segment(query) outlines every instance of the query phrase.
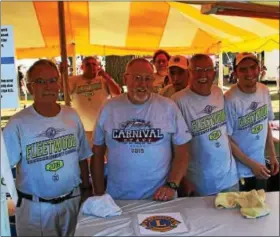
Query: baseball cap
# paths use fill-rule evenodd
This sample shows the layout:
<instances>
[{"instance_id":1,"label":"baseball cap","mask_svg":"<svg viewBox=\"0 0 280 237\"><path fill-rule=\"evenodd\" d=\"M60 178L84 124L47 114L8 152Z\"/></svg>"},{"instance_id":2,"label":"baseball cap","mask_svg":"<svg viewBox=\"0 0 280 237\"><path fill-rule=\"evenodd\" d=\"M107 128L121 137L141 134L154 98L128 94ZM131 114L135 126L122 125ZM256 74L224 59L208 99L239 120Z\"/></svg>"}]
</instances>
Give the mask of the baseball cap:
<instances>
[{"instance_id":1,"label":"baseball cap","mask_svg":"<svg viewBox=\"0 0 280 237\"><path fill-rule=\"evenodd\" d=\"M187 69L188 67L188 61L186 57L179 55L174 55L176 56L172 56L169 61L168 64L168 68L169 68L174 66L179 67L183 69Z\"/></svg>"},{"instance_id":2,"label":"baseball cap","mask_svg":"<svg viewBox=\"0 0 280 237\"><path fill-rule=\"evenodd\" d=\"M252 53L240 53L236 55L235 60L235 65L233 66L237 66L242 60L247 59L248 59L248 58L253 60L257 62L258 64L259 62L259 61L257 57Z\"/></svg>"}]
</instances>

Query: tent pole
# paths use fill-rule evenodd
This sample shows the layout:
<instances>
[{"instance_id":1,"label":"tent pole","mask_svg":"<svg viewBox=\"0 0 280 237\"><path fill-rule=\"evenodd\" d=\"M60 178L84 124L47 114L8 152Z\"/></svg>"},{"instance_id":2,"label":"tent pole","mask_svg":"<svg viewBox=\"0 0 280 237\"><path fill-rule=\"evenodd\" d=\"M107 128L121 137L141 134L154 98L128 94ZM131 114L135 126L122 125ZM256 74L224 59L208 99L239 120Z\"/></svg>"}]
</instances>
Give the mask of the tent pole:
<instances>
[{"instance_id":1,"label":"tent pole","mask_svg":"<svg viewBox=\"0 0 280 237\"><path fill-rule=\"evenodd\" d=\"M219 74L218 81L218 85L223 91L223 56L222 58L223 54L222 51L220 51L219 56Z\"/></svg>"},{"instance_id":2,"label":"tent pole","mask_svg":"<svg viewBox=\"0 0 280 237\"><path fill-rule=\"evenodd\" d=\"M223 54L222 47L221 43L222 44L220 40L218 43L219 60L219 70L218 81L218 85L223 91Z\"/></svg>"},{"instance_id":3,"label":"tent pole","mask_svg":"<svg viewBox=\"0 0 280 237\"><path fill-rule=\"evenodd\" d=\"M62 65L68 65L67 57L66 40L65 27L64 8L64 2L62 1L58 1L58 11L59 25L59 29L60 47L60 51L61 55ZM70 106L70 99L68 91L69 92L68 87L69 89L68 80L68 66L64 67L62 67L62 70L61 75L62 73L63 87L64 95L65 105Z\"/></svg>"},{"instance_id":4,"label":"tent pole","mask_svg":"<svg viewBox=\"0 0 280 237\"><path fill-rule=\"evenodd\" d=\"M76 48L75 43L72 43L73 49L73 55L72 59L73 57L72 63L73 61L73 66L72 64L73 68L73 75L77 75L77 70L76 55Z\"/></svg>"}]
</instances>

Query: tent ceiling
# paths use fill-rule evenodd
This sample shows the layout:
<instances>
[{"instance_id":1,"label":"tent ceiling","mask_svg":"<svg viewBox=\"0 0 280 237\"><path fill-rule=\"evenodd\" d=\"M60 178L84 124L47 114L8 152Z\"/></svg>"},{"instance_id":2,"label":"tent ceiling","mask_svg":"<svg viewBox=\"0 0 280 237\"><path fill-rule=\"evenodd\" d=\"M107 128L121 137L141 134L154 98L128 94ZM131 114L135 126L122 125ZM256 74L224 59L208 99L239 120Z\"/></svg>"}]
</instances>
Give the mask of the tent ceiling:
<instances>
[{"instance_id":1,"label":"tent ceiling","mask_svg":"<svg viewBox=\"0 0 280 237\"><path fill-rule=\"evenodd\" d=\"M211 53L216 53L221 50L228 51L248 51L271 50L279 47L279 21L275 20L211 15L204 15L200 13L200 5L196 5L173 2L65 2L65 19L68 55L76 53L87 55L93 54L102 55L151 54L159 48L167 49L171 54L188 54L200 52ZM14 29L16 50L18 58L51 57L60 55L59 45L58 14L57 2L1 2L1 25L12 25Z\"/></svg>"}]
</instances>

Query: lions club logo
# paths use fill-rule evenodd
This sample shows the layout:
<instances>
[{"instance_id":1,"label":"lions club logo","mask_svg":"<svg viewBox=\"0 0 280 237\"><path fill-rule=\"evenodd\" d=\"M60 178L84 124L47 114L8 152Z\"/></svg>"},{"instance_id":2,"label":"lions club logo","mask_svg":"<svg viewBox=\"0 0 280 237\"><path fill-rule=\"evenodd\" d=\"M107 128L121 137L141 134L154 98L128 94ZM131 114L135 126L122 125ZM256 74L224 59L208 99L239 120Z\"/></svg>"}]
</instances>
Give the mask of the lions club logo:
<instances>
[{"instance_id":1,"label":"lions club logo","mask_svg":"<svg viewBox=\"0 0 280 237\"><path fill-rule=\"evenodd\" d=\"M167 232L176 228L181 222L169 216L152 216L143 220L143 222L139 225L149 230L157 232Z\"/></svg>"},{"instance_id":2,"label":"lions club logo","mask_svg":"<svg viewBox=\"0 0 280 237\"><path fill-rule=\"evenodd\" d=\"M36 136L37 137L46 137L50 139L52 139L57 135L63 131L65 131L65 129L58 129L51 127L50 126L47 130Z\"/></svg>"}]
</instances>

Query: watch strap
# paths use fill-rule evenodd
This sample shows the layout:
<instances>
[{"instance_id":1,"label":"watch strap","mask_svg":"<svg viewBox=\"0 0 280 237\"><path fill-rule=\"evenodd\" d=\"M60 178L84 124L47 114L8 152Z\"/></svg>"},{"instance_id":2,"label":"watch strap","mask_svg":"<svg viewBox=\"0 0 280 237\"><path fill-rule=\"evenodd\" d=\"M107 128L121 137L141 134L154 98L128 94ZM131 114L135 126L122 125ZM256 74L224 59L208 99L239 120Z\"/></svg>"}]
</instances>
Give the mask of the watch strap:
<instances>
[{"instance_id":1,"label":"watch strap","mask_svg":"<svg viewBox=\"0 0 280 237\"><path fill-rule=\"evenodd\" d=\"M171 181L167 181L166 183L166 187L167 186L172 189L177 191L179 187L176 183Z\"/></svg>"}]
</instances>

